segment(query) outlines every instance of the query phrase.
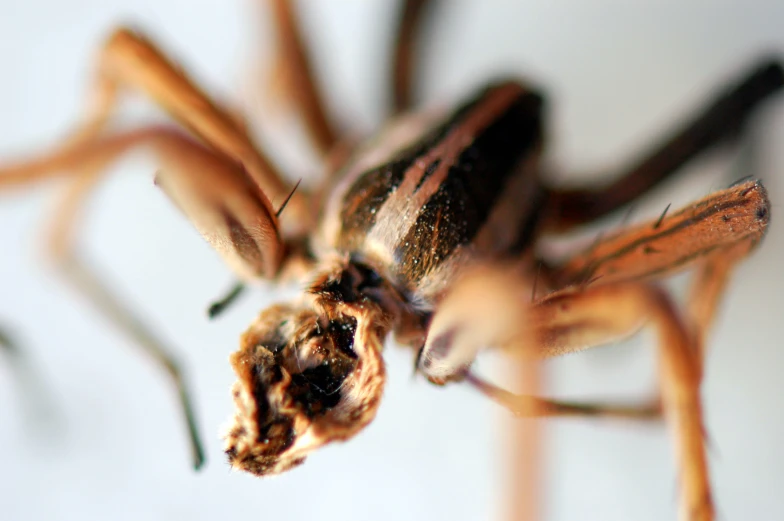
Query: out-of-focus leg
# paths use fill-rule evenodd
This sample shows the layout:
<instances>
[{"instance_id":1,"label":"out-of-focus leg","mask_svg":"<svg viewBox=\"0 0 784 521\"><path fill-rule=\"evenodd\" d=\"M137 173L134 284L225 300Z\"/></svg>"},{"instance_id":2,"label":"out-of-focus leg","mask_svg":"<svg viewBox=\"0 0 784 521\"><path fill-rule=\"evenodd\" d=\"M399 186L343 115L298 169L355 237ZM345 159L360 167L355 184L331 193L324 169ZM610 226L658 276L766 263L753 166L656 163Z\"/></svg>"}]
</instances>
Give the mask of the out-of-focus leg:
<instances>
[{"instance_id":1,"label":"out-of-focus leg","mask_svg":"<svg viewBox=\"0 0 784 521\"><path fill-rule=\"evenodd\" d=\"M392 113L397 114L410 110L414 102L415 73L418 66L417 42L424 17L428 9L432 8L433 0L404 0L401 4L395 37L391 73Z\"/></svg>"},{"instance_id":2,"label":"out-of-focus leg","mask_svg":"<svg viewBox=\"0 0 784 521\"><path fill-rule=\"evenodd\" d=\"M635 281L664 276L692 267L696 273L689 299L688 308L690 319L697 336L695 343L700 368L703 364L705 339L733 268L746 257L763 238L770 220L770 204L765 189L758 180L748 180L712 194L681 210L664 214L659 218L622 230L611 236L605 237L586 251L573 256L570 260L550 273L556 287L577 286L595 281L599 285L623 281Z\"/></svg>"},{"instance_id":3,"label":"out-of-focus leg","mask_svg":"<svg viewBox=\"0 0 784 521\"><path fill-rule=\"evenodd\" d=\"M268 0L274 20L274 25L277 31L278 47L277 63L275 69L277 73L282 75L281 84L286 90L285 95L292 100L309 133L312 142L322 155L326 155L338 141L340 136L334 125L329 119L324 98L318 86L297 19L295 11L290 0Z\"/></svg>"},{"instance_id":4,"label":"out-of-focus leg","mask_svg":"<svg viewBox=\"0 0 784 521\"><path fill-rule=\"evenodd\" d=\"M629 336L648 324L657 330L663 412L672 430L680 472L681 498L681 520L702 521L714 519L703 435L702 409L699 394L700 372L696 356L695 335L663 291L644 283L616 283L586 288L562 290L530 304L527 283L506 269L482 268L467 275L455 284L434 314L418 368L433 382L442 383L465 378L476 355L481 348L491 345L502 347L511 356L520 355L522 349L537 356L553 356L581 350ZM530 396L521 400L526 407L531 405ZM514 397L508 396L509 402L514 403Z\"/></svg>"},{"instance_id":5,"label":"out-of-focus leg","mask_svg":"<svg viewBox=\"0 0 784 521\"><path fill-rule=\"evenodd\" d=\"M166 127L148 127L131 132L80 139L50 154L27 162L0 168L0 189L13 187L61 172L68 174L66 190L52 221L48 244L48 253L67 280L102 314L133 340L167 372L177 390L189 433L195 468L202 465L203 455L188 392L180 369L168 347L121 301L73 246L76 220L86 198L95 186L110 163L128 150L141 146L151 147L161 160L162 167L157 176L157 182L234 269L243 277L275 277L283 257L283 246L276 229L274 219L261 199L262 193L248 177L244 169L223 155L201 145L175 129Z\"/></svg>"},{"instance_id":6,"label":"out-of-focus leg","mask_svg":"<svg viewBox=\"0 0 784 521\"><path fill-rule=\"evenodd\" d=\"M754 68L717 96L698 113L670 135L662 139L661 143L617 175L615 180L604 186L563 190L553 189L551 205L553 209L551 226L555 229L564 230L599 218L642 196L659 184L674 175L691 160L711 148L736 138L743 130L748 120L764 101L781 91L784 86L784 71L778 61L765 61L757 64Z\"/></svg>"}]
</instances>

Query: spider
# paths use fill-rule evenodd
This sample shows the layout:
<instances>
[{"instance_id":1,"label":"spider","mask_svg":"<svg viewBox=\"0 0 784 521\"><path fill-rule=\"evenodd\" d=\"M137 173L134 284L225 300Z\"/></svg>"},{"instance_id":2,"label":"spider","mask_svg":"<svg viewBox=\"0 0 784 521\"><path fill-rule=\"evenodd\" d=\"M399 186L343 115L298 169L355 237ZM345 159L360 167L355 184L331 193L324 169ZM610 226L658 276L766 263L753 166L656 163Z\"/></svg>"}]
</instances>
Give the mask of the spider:
<instances>
[{"instance_id":1,"label":"spider","mask_svg":"<svg viewBox=\"0 0 784 521\"><path fill-rule=\"evenodd\" d=\"M697 517L711 515L698 394L705 333L730 270L763 237L770 207L760 182L748 180L649 222L604 238L560 265L537 257L535 243L546 233L559 233L594 220L636 199L704 150L736 136L754 107L781 86L781 68L767 62L729 87L676 134L608 186L566 190L550 186L539 170L543 138L544 97L533 86L515 79L499 81L474 94L451 115L439 120L404 114L368 144L344 148L324 113L289 4L274 2L288 82L315 144L334 164L321 189L310 193L290 188L251 139L238 118L212 102L141 33L118 29L105 45L91 116L63 147L35 161L3 170L3 185L25 183L67 170L73 186L58 219L51 248L72 280L153 353L158 354L177 382L180 374L166 354L93 277L67 242L71 214L109 161L136 145L151 145L163 159L156 181L243 280L307 277L312 281L300 302L266 309L242 337L240 350L231 358L239 379L233 390L238 413L227 435L227 454L235 466L259 475L278 473L301 463L309 452L327 443L351 437L373 420L385 378L380 345L389 333L418 353L416 369L437 385L463 380L519 414L651 415L657 408L628 409L563 403L511 395L478 378L469 368L479 349L487 345L533 349L545 356L562 354L631 334L649 320L661 334L663 408L671 413L682 458L684 506ZM148 127L121 134L103 132L119 86L140 89L164 106L183 127ZM422 4L409 1L401 19L396 75L396 112L409 109L409 37ZM681 317L664 292L645 280L695 267L699 273L688 312ZM180 383L197 465L202 459L186 393ZM218 313L232 300L228 297L211 308Z\"/></svg>"}]
</instances>

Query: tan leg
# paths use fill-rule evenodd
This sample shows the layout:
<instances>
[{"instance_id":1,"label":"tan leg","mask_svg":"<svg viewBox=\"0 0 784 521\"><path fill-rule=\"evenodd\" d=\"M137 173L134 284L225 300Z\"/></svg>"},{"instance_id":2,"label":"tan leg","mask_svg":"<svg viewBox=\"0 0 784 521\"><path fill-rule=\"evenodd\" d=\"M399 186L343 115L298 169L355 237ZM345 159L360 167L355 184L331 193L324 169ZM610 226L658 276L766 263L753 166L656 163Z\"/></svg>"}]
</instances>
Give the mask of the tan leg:
<instances>
[{"instance_id":1,"label":"tan leg","mask_svg":"<svg viewBox=\"0 0 784 521\"><path fill-rule=\"evenodd\" d=\"M162 341L128 308L123 305L122 301L111 292L108 284L97 276L93 267L88 265L77 253L71 252L68 257L55 259L65 279L93 305L94 309L121 331L132 339L157 364L163 368L177 392L180 407L185 421L189 439L193 466L197 470L203 465L205 458L191 400L191 395L179 364L172 350Z\"/></svg>"},{"instance_id":2,"label":"tan leg","mask_svg":"<svg viewBox=\"0 0 784 521\"><path fill-rule=\"evenodd\" d=\"M614 235L603 238L586 252L576 255L551 275L557 286L578 285L593 279L602 284L618 281L637 280L650 277L667 275L692 266L701 261L726 256L727 251L733 251L732 257L737 258L742 250L748 251L763 238L769 220L770 204L765 189L758 180L749 180L708 196L679 211L671 211L657 218L620 231Z\"/></svg>"},{"instance_id":3,"label":"tan leg","mask_svg":"<svg viewBox=\"0 0 784 521\"><path fill-rule=\"evenodd\" d=\"M339 134L328 120L323 97L320 93L315 80L312 68L290 0L269 0L278 33L278 41L279 49L273 69L275 91L279 91L294 102L318 150L325 154L339 143ZM396 114L410 109L412 105L413 76L416 65L415 44L423 17L431 0L404 0L400 9L395 39L391 71L392 112Z\"/></svg>"},{"instance_id":4,"label":"tan leg","mask_svg":"<svg viewBox=\"0 0 784 521\"><path fill-rule=\"evenodd\" d=\"M326 155L337 142L339 133L329 120L324 100L317 85L312 66L306 50L294 10L289 0L270 0L269 2L277 31L278 49L276 72L282 75L282 85L286 90L285 94L293 101L309 133L313 143L321 154Z\"/></svg>"},{"instance_id":5,"label":"tan leg","mask_svg":"<svg viewBox=\"0 0 784 521\"><path fill-rule=\"evenodd\" d=\"M763 237L769 221L770 204L763 186L757 180L750 180L712 194L682 210L668 214L605 238L585 252L574 257L563 266L550 273L557 287L582 284L591 281L596 285L664 276L680 270L696 267L696 274L689 301L689 311L697 336L696 346L700 368L704 357L704 338L711 324L724 289L733 267L747 256Z\"/></svg>"},{"instance_id":6,"label":"tan leg","mask_svg":"<svg viewBox=\"0 0 784 521\"><path fill-rule=\"evenodd\" d=\"M541 421L535 418L522 421L515 418L507 418L505 433L508 450L509 479L506 484L507 511L506 518L510 521L537 521L541 519L542 506L542 463L544 450ZM520 355L512 367L521 392L527 395L537 395L543 392L543 375L538 358L532 350L519 346Z\"/></svg>"},{"instance_id":7,"label":"tan leg","mask_svg":"<svg viewBox=\"0 0 784 521\"><path fill-rule=\"evenodd\" d=\"M156 176L156 182L235 271L243 278L274 277L280 266L284 249L276 227L274 215L269 213L262 193L248 177L244 169L225 157L193 141L177 130L165 127L148 127L134 131L75 143L53 153L25 163L0 167L0 190L9 188L61 172L77 173L74 182L80 192L89 190L93 186L103 168L127 150L143 145L150 146L162 160L162 168ZM67 204L73 212L82 198L77 198ZM61 240L68 243L64 232Z\"/></svg>"},{"instance_id":8,"label":"tan leg","mask_svg":"<svg viewBox=\"0 0 784 521\"><path fill-rule=\"evenodd\" d=\"M694 323L698 349L697 356L700 368L704 368L706 337L713 323L720 302L735 265L750 253L750 244L741 242L737 247L724 252L720 255L715 255L703 261L698 268L691 286L688 304L688 311Z\"/></svg>"},{"instance_id":9,"label":"tan leg","mask_svg":"<svg viewBox=\"0 0 784 521\"><path fill-rule=\"evenodd\" d=\"M660 364L660 380L663 408L675 438L676 456L679 462L681 495L680 518L685 521L711 520L714 515L710 490L703 434L702 408L699 393L700 370L694 354L696 350L695 340L689 327L681 321L674 306L663 292L653 287L640 284L615 284L593 288L577 294L569 293L548 297L534 307L530 320L535 325L545 350L551 353L563 353L606 342L633 332L647 320L657 329Z\"/></svg>"},{"instance_id":10,"label":"tan leg","mask_svg":"<svg viewBox=\"0 0 784 521\"><path fill-rule=\"evenodd\" d=\"M483 390L490 389L468 371L479 348L496 343L514 347L521 356L516 361L513 376L519 379L521 391L528 395L540 394L541 373L538 369L537 357L516 326L521 324L520 317L529 304L517 291L525 284L515 266L483 266L469 271L455 284L436 310L429 327L427 339L417 361L417 371L423 373L431 382L442 385L449 381L467 379ZM536 420L504 425L504 433L509 480L505 488L505 518L514 521L533 521L538 519L540 499L539 489L541 478L539 460L543 452L542 441Z\"/></svg>"},{"instance_id":11,"label":"tan leg","mask_svg":"<svg viewBox=\"0 0 784 521\"><path fill-rule=\"evenodd\" d=\"M399 17L394 46L394 51L392 65L392 111L396 114L409 110L413 103L414 74L417 66L416 43L423 17L431 0L404 0Z\"/></svg>"},{"instance_id":12,"label":"tan leg","mask_svg":"<svg viewBox=\"0 0 784 521\"><path fill-rule=\"evenodd\" d=\"M466 381L489 398L503 406L518 417L524 418L547 417L594 417L636 420L657 420L661 418L662 411L660 402L656 401L646 404L635 405L582 403L547 399L532 395L511 393L484 380L469 371L466 375Z\"/></svg>"},{"instance_id":13,"label":"tan leg","mask_svg":"<svg viewBox=\"0 0 784 521\"><path fill-rule=\"evenodd\" d=\"M271 199L284 199L290 190L283 182L278 172L250 140L244 130L228 112L217 105L186 76L182 69L173 63L148 40L139 34L123 28L116 31L108 40L101 54L98 72L99 81L116 88L121 87L135 89L149 96L177 120L211 146L246 168L250 176ZM271 204L269 210L274 211Z\"/></svg>"},{"instance_id":14,"label":"tan leg","mask_svg":"<svg viewBox=\"0 0 784 521\"><path fill-rule=\"evenodd\" d=\"M552 294L533 304L528 303L528 285L518 277L502 270L483 268L469 275L456 284L434 315L420 366L425 375L439 383L464 377L479 348L488 345L500 345L514 354L521 349L533 350L541 356L555 356L610 342L634 333L647 323L655 327L658 337L663 410L672 429L680 471L681 497L681 519L692 521L714 519L703 436L702 412L699 394L699 371L694 355L694 337L666 295L655 287L640 283L618 283L578 290L571 289ZM520 410L532 403L527 397Z\"/></svg>"},{"instance_id":15,"label":"tan leg","mask_svg":"<svg viewBox=\"0 0 784 521\"><path fill-rule=\"evenodd\" d=\"M193 465L197 470L203 465L205 457L187 384L172 350L154 334L136 314L126 307L110 288L109 284L100 279L95 270L73 249L75 226L85 199L99 179L101 171L105 165L102 161L86 162L79 176L72 180L53 216L48 243L48 253L67 281L106 319L131 339L166 372L176 390L189 438Z\"/></svg>"},{"instance_id":16,"label":"tan leg","mask_svg":"<svg viewBox=\"0 0 784 521\"><path fill-rule=\"evenodd\" d=\"M276 169L249 137L242 122L228 111L215 103L175 64L142 35L125 28L120 28L111 35L100 53L94 86L90 95L86 121L65 142L58 152L65 153L72 147L96 139L111 117L119 93L124 89L134 90L147 95L187 129L229 160L242 166L263 193L258 196L270 216L275 214L274 202L281 203L291 191ZM296 194L289 203L282 227L283 235L298 235L309 229L312 218L302 192ZM21 179L24 183L30 180L29 176ZM8 185L13 180L7 179L2 182ZM46 170L40 169L42 176Z\"/></svg>"},{"instance_id":17,"label":"tan leg","mask_svg":"<svg viewBox=\"0 0 784 521\"><path fill-rule=\"evenodd\" d=\"M129 149L144 145L151 147L161 159L163 167L156 179L158 183L240 275L250 279L260 276L272 277L276 274L283 255L283 248L272 218L261 200L262 194L241 167L221 154L210 150L190 139L175 129L164 127L150 127L130 132L87 139L82 136L52 154L30 162L0 169L0 189L48 176L55 172L66 172L71 175L68 187L53 219L48 246L49 253L66 278L106 318L131 338L167 372L177 390L190 437L194 466L198 468L203 463L203 454L189 397L181 372L169 349L117 298L83 258L73 251L74 224L85 199L98 181L109 163Z\"/></svg>"}]
</instances>

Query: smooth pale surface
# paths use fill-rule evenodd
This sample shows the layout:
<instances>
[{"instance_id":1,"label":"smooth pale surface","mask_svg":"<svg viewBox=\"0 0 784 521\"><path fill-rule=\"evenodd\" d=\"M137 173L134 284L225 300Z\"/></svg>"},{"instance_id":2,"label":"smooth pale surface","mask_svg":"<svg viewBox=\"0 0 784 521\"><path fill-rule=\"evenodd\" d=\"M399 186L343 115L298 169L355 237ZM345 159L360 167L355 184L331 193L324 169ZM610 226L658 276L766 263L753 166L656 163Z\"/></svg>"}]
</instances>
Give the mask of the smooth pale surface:
<instances>
[{"instance_id":1,"label":"smooth pale surface","mask_svg":"<svg viewBox=\"0 0 784 521\"><path fill-rule=\"evenodd\" d=\"M410 378L411 354L391 346L388 350L389 386L376 422L350 443L325 449L295 472L265 481L228 471L217 432L231 414L229 355L245 325L259 309L294 292L261 288L216 323L205 320L206 303L230 285L231 274L152 184L155 163L142 155L126 159L93 200L80 241L96 265L175 347L188 368L209 461L201 475L190 472L183 427L171 391L159 372L40 263L41 242L38 235L55 187L0 196L0 322L11 325L43 376L56 415L43 418L20 396L7 363L0 363L0 519L45 519L320 519L493 519L499 511L502 455L497 428L500 411L462 386L440 389ZM639 8L628 2L472 2L450 2L427 41L424 99L445 103L496 75L512 73L535 79L550 92L551 155L559 170L587 174L611 169L764 51L784 53L784 3L762 0L754 2L655 2ZM78 117L95 50L112 25L128 20L150 31L213 92L249 108L249 115L277 137L273 146L294 178L312 174L313 158L299 152L296 128L263 113L251 80L254 54L270 56L249 2L162 0L28 0L4 9L0 22L0 157L7 158L54 141ZM771 232L759 252L738 270L712 336L705 391L712 474L721 519L783 519L784 422L779 399L784 394L782 334L784 235L779 217L784 195L784 106L780 99L756 127L757 174L765 179L773 205ZM676 473L663 427L567 420L548 424L546 507L548 520L675 520ZM308 1L301 3L330 103L356 131L372 130L383 115L385 61L393 3ZM654 357L648 337L551 363L551 385L558 394L582 397L644 397L655 387ZM670 201L675 207L749 173L728 153L695 165L703 174L659 191L656 200L640 207L637 217L657 214ZM135 101L125 113L136 123L159 117L146 104Z\"/></svg>"}]
</instances>

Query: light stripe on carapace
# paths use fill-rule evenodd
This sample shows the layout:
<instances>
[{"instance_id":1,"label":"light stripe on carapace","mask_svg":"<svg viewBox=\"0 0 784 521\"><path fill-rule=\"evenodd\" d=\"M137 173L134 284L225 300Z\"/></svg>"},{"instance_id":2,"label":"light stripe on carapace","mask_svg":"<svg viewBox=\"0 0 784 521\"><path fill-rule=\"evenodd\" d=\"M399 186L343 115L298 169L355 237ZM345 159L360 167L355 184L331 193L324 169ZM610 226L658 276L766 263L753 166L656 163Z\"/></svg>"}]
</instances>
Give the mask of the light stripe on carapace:
<instances>
[{"instance_id":1,"label":"light stripe on carapace","mask_svg":"<svg viewBox=\"0 0 784 521\"><path fill-rule=\"evenodd\" d=\"M488 87L413 144L392 155L382 164L354 173L350 185L340 196L339 215L340 227L334 245L338 250L355 255L382 271L384 275L419 300L429 301L449 277L439 276L438 285L428 280L458 253L463 257L497 253L508 250L517 238L517 232L529 225L532 208L529 194L519 188L529 186L531 192L536 190L535 168L526 168L538 157L542 139L542 97L516 82L503 82ZM502 216L496 215L500 207L504 209Z\"/></svg>"}]
</instances>

